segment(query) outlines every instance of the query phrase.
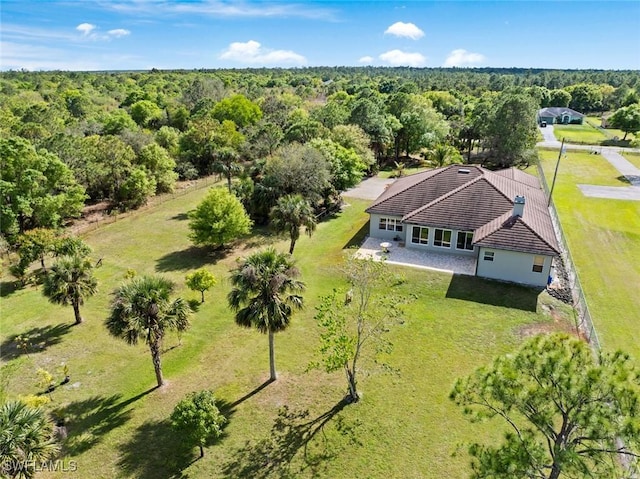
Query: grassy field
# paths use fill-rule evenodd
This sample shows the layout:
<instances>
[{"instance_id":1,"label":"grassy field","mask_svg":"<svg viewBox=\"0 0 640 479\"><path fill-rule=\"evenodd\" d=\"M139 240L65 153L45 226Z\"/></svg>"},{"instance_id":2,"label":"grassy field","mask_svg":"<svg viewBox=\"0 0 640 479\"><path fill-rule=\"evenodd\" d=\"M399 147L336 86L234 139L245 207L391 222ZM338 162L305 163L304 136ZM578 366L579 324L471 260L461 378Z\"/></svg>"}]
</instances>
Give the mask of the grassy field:
<instances>
[{"instance_id":1,"label":"grassy field","mask_svg":"<svg viewBox=\"0 0 640 479\"><path fill-rule=\"evenodd\" d=\"M625 132L619 129L611 128L607 128L602 130L605 135L612 139L612 138L617 137L621 139L625 136ZM601 117L587 117L587 122L596 128L599 128L601 124ZM627 134L627 140L633 140L636 136L632 133Z\"/></svg>"},{"instance_id":2,"label":"grassy field","mask_svg":"<svg viewBox=\"0 0 640 479\"><path fill-rule=\"evenodd\" d=\"M602 344L607 349L622 348L640 360L640 345L637 340L638 320L640 316L640 303L637 298L640 281L640 202L584 197L576 184L589 184L611 186L627 186L617 178L621 175L606 160L599 155L569 151L568 156L561 162L554 194L554 198L576 267L586 295L591 313ZM551 181L558 152L541 151L540 155L546 176Z\"/></svg>"},{"instance_id":3,"label":"grassy field","mask_svg":"<svg viewBox=\"0 0 640 479\"><path fill-rule=\"evenodd\" d=\"M570 143L587 144L599 145L603 141L607 140L608 138L604 133L587 123L580 125L553 125L556 138L560 141L564 138L566 142Z\"/></svg>"},{"instance_id":4,"label":"grassy field","mask_svg":"<svg viewBox=\"0 0 640 479\"><path fill-rule=\"evenodd\" d=\"M471 425L447 397L454 380L487 363L496 355L512 350L526 336L543 331L571 328L568 308L536 290L472 278L405 268L393 269L405 281L397 287L402 293L413 297L404 322L388 334L395 346L387 360L399 373L370 375L361 379L362 401L345 407L340 401L346 389L343 375L305 370L316 353L318 332L312 317L319 296L342 284L336 269L345 256L344 248L360 240L367 229L366 201L349 199L342 213L321 223L312 238L302 237L294 253L307 285L305 310L297 314L290 329L276 336L277 382L264 386L268 375L267 337L237 327L225 302L230 286L226 279L237 258L270 243L285 251L288 241L259 232L224 257L189 245L186 214L207 192L201 189L90 233L86 238L104 265L96 270L101 294L89 300L83 310L86 323L74 327L72 309L49 304L35 286L13 292L7 277L2 284L2 374L9 396L39 392L35 370L41 367L53 372L63 362L70 367L71 382L54 390L50 407L67 420L66 460L75 460L76 472L44 474L38 477L146 478L273 477L462 478L469 472L466 454L451 456L461 442L495 437L499 431L495 424ZM192 327L181 339L171 335L164 341L163 368L168 384L159 390L153 388L155 379L148 349L143 345L133 347L108 336L103 324L109 309L110 293L122 282L128 269L142 273L161 273L177 282L180 294L191 300L200 296L184 288L184 275L204 265L220 279L194 317ZM168 425L167 417L185 393L206 388L214 389L229 420L223 440L207 448L205 458L197 461L197 449L185 450ZM30 338L27 350L16 349L16 335ZM322 432L315 429L326 419Z\"/></svg>"}]
</instances>

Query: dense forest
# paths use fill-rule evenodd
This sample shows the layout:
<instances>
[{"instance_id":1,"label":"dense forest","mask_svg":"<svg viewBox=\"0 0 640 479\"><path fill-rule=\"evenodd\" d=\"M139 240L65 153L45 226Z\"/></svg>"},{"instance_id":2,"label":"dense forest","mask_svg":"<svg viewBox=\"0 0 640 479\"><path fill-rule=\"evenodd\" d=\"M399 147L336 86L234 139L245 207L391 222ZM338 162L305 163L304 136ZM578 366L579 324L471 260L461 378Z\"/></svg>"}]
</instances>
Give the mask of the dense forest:
<instances>
[{"instance_id":1,"label":"dense forest","mask_svg":"<svg viewBox=\"0 0 640 479\"><path fill-rule=\"evenodd\" d=\"M110 211L137 208L154 195L172 191L176 182L216 173L221 175L257 224L267 222L269 211L283 195L301 194L317 212L337 201L339 192L357 184L363 176L389 164L399 166L411 159L441 165L454 161L489 161L500 167L530 162L535 141L535 110L547 106L568 106L584 113L612 112L639 103L640 75L637 71L498 69L443 69L356 67L317 68L120 72L40 72L12 71L0 73L0 159L1 231L3 243L14 246L22 234L36 227L57 228L79 215L86 204L104 203Z\"/></svg>"}]
</instances>

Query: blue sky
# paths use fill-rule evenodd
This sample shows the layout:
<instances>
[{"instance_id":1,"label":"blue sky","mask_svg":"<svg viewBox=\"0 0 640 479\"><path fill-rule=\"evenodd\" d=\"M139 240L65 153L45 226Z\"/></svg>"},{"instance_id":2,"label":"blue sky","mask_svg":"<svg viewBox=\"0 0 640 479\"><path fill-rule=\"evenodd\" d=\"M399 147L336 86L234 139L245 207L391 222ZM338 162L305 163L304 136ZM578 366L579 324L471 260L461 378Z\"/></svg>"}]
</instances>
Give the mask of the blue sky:
<instances>
[{"instance_id":1,"label":"blue sky","mask_svg":"<svg viewBox=\"0 0 640 479\"><path fill-rule=\"evenodd\" d=\"M640 69L640 1L536 1L329 1L111 0L2 0L0 8L0 68L39 70L97 70L162 69L329 66L357 65L436 67L440 66L626 69Z\"/></svg>"}]
</instances>

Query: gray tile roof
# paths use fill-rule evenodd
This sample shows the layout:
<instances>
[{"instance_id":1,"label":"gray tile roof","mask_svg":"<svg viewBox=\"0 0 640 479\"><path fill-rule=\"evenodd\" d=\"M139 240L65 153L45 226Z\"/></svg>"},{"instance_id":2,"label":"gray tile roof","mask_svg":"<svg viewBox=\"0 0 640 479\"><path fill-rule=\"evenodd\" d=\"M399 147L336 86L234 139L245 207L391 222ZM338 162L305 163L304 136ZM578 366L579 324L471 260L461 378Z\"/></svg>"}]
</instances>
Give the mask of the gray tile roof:
<instances>
[{"instance_id":1,"label":"gray tile roof","mask_svg":"<svg viewBox=\"0 0 640 479\"><path fill-rule=\"evenodd\" d=\"M566 107L549 107L538 110L538 117L556 117L561 116L566 113L567 113L574 117L578 117L583 118L585 115L570 108Z\"/></svg>"},{"instance_id":2,"label":"gray tile roof","mask_svg":"<svg viewBox=\"0 0 640 479\"><path fill-rule=\"evenodd\" d=\"M554 255L560 252L543 191L537 178L514 168L493 172L474 165L453 165L446 167L415 174L396 181L368 208L366 212L394 216L401 216L404 223L446 228L474 231L474 244L488 247L539 254ZM513 217L513 204L516 196L525 196L525 203L522 217Z\"/></svg>"}]
</instances>

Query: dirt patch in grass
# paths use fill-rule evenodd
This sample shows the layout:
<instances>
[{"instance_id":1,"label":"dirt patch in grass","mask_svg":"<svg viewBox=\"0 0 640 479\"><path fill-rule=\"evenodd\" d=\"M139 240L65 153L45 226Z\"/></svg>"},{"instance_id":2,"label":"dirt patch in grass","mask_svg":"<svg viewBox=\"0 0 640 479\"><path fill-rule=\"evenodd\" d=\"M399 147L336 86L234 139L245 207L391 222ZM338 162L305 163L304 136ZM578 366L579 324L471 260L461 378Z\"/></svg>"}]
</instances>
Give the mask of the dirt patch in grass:
<instances>
[{"instance_id":1,"label":"dirt patch in grass","mask_svg":"<svg viewBox=\"0 0 640 479\"><path fill-rule=\"evenodd\" d=\"M517 336L521 339L525 339L540 334L549 334L561 332L577 336L582 338L582 335L577 333L575 326L568 321L566 314L559 311L552 305L543 304L541 308L545 314L549 317L548 321L541 322L525 325L517 328L516 331Z\"/></svg>"}]
</instances>

